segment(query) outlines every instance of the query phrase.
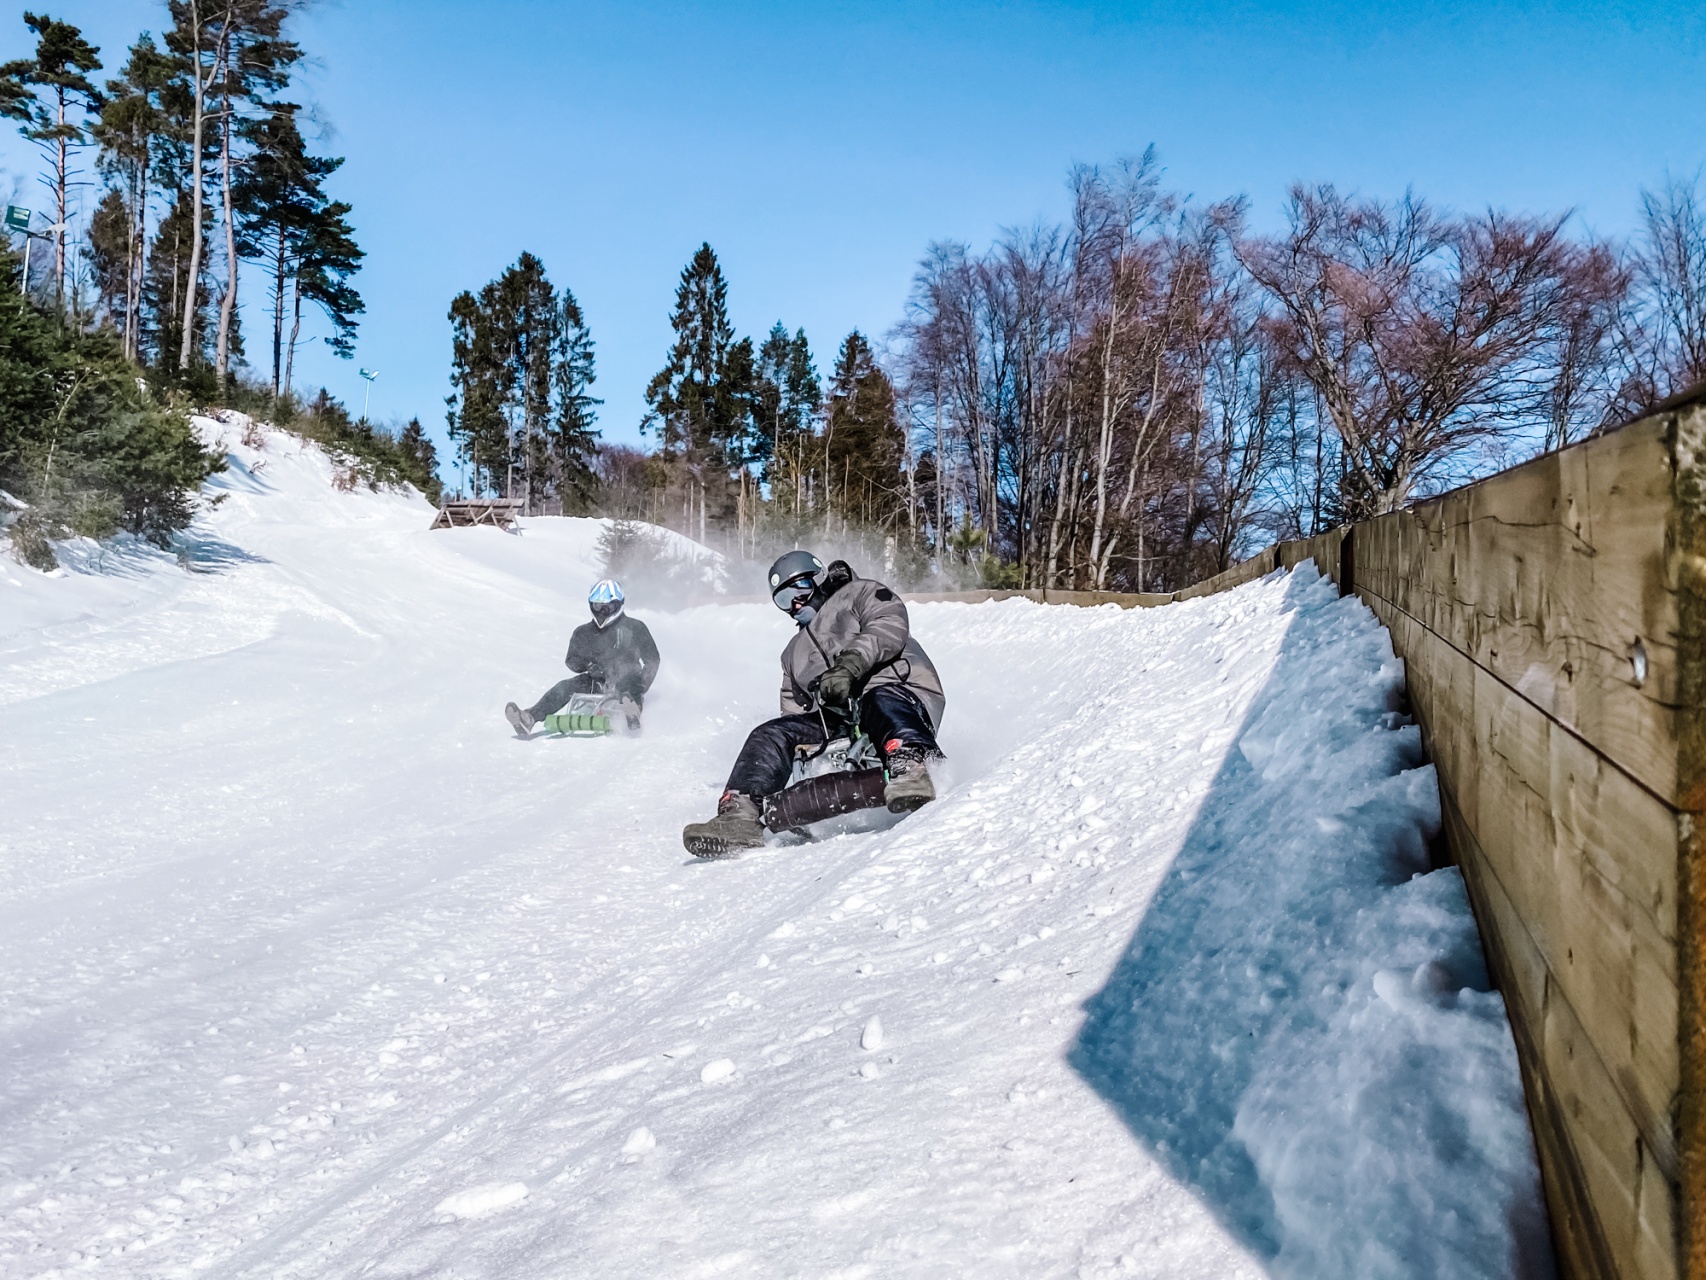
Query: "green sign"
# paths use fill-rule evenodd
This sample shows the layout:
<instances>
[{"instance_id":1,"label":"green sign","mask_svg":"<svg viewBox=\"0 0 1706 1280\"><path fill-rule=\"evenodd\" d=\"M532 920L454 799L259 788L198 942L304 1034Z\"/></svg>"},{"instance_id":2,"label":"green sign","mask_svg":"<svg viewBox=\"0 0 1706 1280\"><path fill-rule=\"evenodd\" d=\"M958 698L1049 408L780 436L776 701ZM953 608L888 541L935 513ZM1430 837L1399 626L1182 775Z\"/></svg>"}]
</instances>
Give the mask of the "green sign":
<instances>
[{"instance_id":1,"label":"green sign","mask_svg":"<svg viewBox=\"0 0 1706 1280\"><path fill-rule=\"evenodd\" d=\"M29 209L18 206L8 205L5 212L4 221L5 227L9 230L28 231L32 215Z\"/></svg>"}]
</instances>

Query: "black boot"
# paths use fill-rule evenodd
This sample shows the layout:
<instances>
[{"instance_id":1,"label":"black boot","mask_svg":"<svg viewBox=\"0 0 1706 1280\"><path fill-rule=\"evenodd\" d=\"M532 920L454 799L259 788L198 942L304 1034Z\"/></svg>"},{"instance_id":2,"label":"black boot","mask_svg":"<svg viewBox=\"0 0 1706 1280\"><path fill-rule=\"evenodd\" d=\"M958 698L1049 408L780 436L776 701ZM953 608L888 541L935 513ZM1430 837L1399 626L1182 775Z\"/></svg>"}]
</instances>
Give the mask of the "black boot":
<instances>
[{"instance_id":1,"label":"black boot","mask_svg":"<svg viewBox=\"0 0 1706 1280\"><path fill-rule=\"evenodd\" d=\"M536 722L529 710L519 708L516 703L510 702L504 709L504 713L514 729L517 737L528 738Z\"/></svg>"}]
</instances>

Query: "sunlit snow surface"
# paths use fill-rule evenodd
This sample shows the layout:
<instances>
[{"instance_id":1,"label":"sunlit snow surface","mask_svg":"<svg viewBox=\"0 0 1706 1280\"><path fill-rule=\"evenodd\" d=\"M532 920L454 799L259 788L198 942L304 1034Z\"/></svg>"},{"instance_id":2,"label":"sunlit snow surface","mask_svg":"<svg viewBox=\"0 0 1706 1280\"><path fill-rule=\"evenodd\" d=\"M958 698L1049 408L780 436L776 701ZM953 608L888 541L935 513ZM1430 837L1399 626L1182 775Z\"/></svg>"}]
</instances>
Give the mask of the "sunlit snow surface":
<instances>
[{"instance_id":1,"label":"sunlit snow surface","mask_svg":"<svg viewBox=\"0 0 1706 1280\"><path fill-rule=\"evenodd\" d=\"M229 426L228 496L175 554L83 544L54 578L0 564L0 1276L289 1277L1493 1276L1546 1274L1544 1226L1513 1048L1455 870L1425 871L1437 804L1415 731L1397 716L1402 673L1373 617L1307 569L1161 611L922 603L912 621L949 687L943 797L894 829L702 865L682 853L680 825L708 814L746 728L772 711L787 620L765 605L647 613L665 658L640 739L516 741L499 711L553 682L595 568L595 521L529 521L521 538L483 529L432 532L419 499L334 491L327 460L277 433L254 451Z\"/></svg>"}]
</instances>

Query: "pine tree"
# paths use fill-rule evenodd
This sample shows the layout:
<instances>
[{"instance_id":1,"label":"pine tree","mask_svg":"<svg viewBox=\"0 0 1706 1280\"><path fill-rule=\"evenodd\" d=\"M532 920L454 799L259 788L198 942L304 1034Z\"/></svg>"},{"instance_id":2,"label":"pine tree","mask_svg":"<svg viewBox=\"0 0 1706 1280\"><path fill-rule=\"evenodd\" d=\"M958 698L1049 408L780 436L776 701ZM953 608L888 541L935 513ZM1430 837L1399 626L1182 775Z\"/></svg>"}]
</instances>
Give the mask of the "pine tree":
<instances>
[{"instance_id":1,"label":"pine tree","mask_svg":"<svg viewBox=\"0 0 1706 1280\"><path fill-rule=\"evenodd\" d=\"M649 410L640 427L658 433L662 455L677 471L687 523L704 532L713 505L721 524L735 508L735 470L741 473L740 493L745 493L745 469L753 455L755 362L751 339L735 340L727 312L727 287L714 251L705 242L681 273L671 324L676 336L665 365L651 380L645 394Z\"/></svg>"},{"instance_id":2,"label":"pine tree","mask_svg":"<svg viewBox=\"0 0 1706 1280\"><path fill-rule=\"evenodd\" d=\"M97 300L97 319L109 322L125 336L128 357L128 337L135 318L132 300L128 295L131 216L123 192L116 187L107 189L91 216L85 253Z\"/></svg>"},{"instance_id":3,"label":"pine tree","mask_svg":"<svg viewBox=\"0 0 1706 1280\"><path fill-rule=\"evenodd\" d=\"M25 11L24 22L39 37L35 57L0 64L0 112L23 122L22 134L45 152L51 169L46 181L53 195L58 229L55 234L55 307L63 313L65 303L66 227L70 211L69 199L76 172L72 166L75 152L88 144L88 120L102 106L102 96L86 75L101 68L98 48L89 44L75 25Z\"/></svg>"},{"instance_id":4,"label":"pine tree","mask_svg":"<svg viewBox=\"0 0 1706 1280\"><path fill-rule=\"evenodd\" d=\"M289 67L302 55L299 47L281 35L288 9L269 0L167 0L174 25L165 38L169 49L177 54L188 77L191 145L191 242L187 280L192 290L188 313L199 310L198 292L204 268L206 159L211 146L217 156L226 250L226 282L221 296L215 354L216 371L222 390L235 344L234 325L238 280L234 199L234 168L239 162L233 150L238 113L264 93L286 85ZM182 336L178 365L180 371L189 371L194 344L193 325Z\"/></svg>"},{"instance_id":5,"label":"pine tree","mask_svg":"<svg viewBox=\"0 0 1706 1280\"><path fill-rule=\"evenodd\" d=\"M351 207L327 199L321 183L342 165L342 159L310 156L296 122L297 105L272 103L264 117L244 122L241 130L252 155L235 181L233 202L238 218L237 250L241 257L262 259L267 270L272 308L272 393L276 399L289 385L288 373L300 328L301 302L305 296L324 310L335 329L328 342L343 359L352 356L354 335L364 304L349 282L364 255L356 246L346 217ZM284 328L287 309L294 316L288 355L285 350Z\"/></svg>"},{"instance_id":6,"label":"pine tree","mask_svg":"<svg viewBox=\"0 0 1706 1280\"><path fill-rule=\"evenodd\" d=\"M772 500L783 503L799 515L804 492L814 423L822 403L822 391L803 328L790 337L780 320L773 327L759 351L754 404L754 432L763 441L764 478L770 486Z\"/></svg>"},{"instance_id":7,"label":"pine tree","mask_svg":"<svg viewBox=\"0 0 1706 1280\"><path fill-rule=\"evenodd\" d=\"M904 435L896 417L894 388L885 372L877 365L868 341L856 329L847 336L839 351L832 380L823 438L823 474L826 498L847 519L858 519L869 524L883 524L904 506L899 484L905 445Z\"/></svg>"},{"instance_id":8,"label":"pine tree","mask_svg":"<svg viewBox=\"0 0 1706 1280\"><path fill-rule=\"evenodd\" d=\"M560 496L573 496L584 509L591 501L598 481L592 465L597 456L599 432L595 429L596 406L602 402L586 393L595 380L594 344L580 306L567 287L561 291L559 331L554 362L557 400L553 443L555 480Z\"/></svg>"},{"instance_id":9,"label":"pine tree","mask_svg":"<svg viewBox=\"0 0 1706 1280\"><path fill-rule=\"evenodd\" d=\"M437 475L437 456L435 444L426 435L418 418L412 418L398 438L397 445L403 460L403 469L406 479L417 487L432 503L437 504L442 494L442 484Z\"/></svg>"},{"instance_id":10,"label":"pine tree","mask_svg":"<svg viewBox=\"0 0 1706 1280\"><path fill-rule=\"evenodd\" d=\"M149 248L144 279L142 337L146 352L163 372L175 369L186 325L186 309L194 298L194 311L187 316L192 347L205 362L210 321L211 293L203 286L192 291L189 286L193 239L192 220L198 206L186 189L177 191L165 217L160 221ZM205 223L211 212L204 203L199 206Z\"/></svg>"},{"instance_id":11,"label":"pine tree","mask_svg":"<svg viewBox=\"0 0 1706 1280\"><path fill-rule=\"evenodd\" d=\"M161 101L176 72L176 60L159 49L146 33L133 46L119 78L106 82L107 99L93 132L102 149L99 167L119 199L125 215L122 292L109 281L110 297L104 299L108 315L118 319L128 359L141 360L141 318L146 266L148 207L162 136L172 126ZM119 253L115 241L98 250L116 258ZM106 215L110 223L114 210Z\"/></svg>"},{"instance_id":12,"label":"pine tree","mask_svg":"<svg viewBox=\"0 0 1706 1280\"><path fill-rule=\"evenodd\" d=\"M365 311L365 303L348 280L358 271L365 254L355 243L353 228L348 219L353 207L343 201L330 201L317 210L308 225L299 247L293 290L293 323L286 349L284 392L289 395L294 355L300 336L302 306L305 301L319 308L332 324L334 332L324 340L341 359L352 358L358 316Z\"/></svg>"},{"instance_id":13,"label":"pine tree","mask_svg":"<svg viewBox=\"0 0 1706 1280\"><path fill-rule=\"evenodd\" d=\"M507 496L523 498L531 512L554 500L565 508L591 500L597 433L593 426L596 400L587 393L595 375L592 339L578 303L567 289L558 295L538 257L524 252L516 263L475 295L465 292L453 301L450 314L453 330L452 381L458 391L449 400L449 431L474 469L476 488L498 488Z\"/></svg>"}]
</instances>

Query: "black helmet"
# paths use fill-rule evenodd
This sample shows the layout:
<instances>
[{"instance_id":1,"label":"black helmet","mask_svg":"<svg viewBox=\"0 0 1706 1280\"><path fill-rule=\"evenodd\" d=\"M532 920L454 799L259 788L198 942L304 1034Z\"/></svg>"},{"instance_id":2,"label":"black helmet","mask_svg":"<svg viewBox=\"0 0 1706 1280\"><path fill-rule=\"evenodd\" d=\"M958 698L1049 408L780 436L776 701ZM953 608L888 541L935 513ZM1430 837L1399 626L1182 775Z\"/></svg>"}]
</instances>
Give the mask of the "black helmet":
<instances>
[{"instance_id":1,"label":"black helmet","mask_svg":"<svg viewBox=\"0 0 1706 1280\"><path fill-rule=\"evenodd\" d=\"M769 570L768 581L773 600L777 607L797 618L801 609L807 605L820 587L825 571L824 563L811 552L798 549L786 553L775 561Z\"/></svg>"}]
</instances>

